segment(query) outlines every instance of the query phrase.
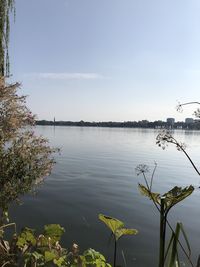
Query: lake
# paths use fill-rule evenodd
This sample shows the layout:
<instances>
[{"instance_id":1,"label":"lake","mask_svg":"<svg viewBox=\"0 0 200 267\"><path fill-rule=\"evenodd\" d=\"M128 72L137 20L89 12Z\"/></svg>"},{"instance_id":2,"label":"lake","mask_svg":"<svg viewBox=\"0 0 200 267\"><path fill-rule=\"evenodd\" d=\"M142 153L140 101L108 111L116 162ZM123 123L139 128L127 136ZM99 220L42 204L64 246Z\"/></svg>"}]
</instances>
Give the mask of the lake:
<instances>
[{"instance_id":1,"label":"lake","mask_svg":"<svg viewBox=\"0 0 200 267\"><path fill-rule=\"evenodd\" d=\"M23 197L24 205L14 206L11 210L11 220L17 222L19 229L24 226L41 229L44 224L55 223L61 224L66 230L62 243L66 247L71 247L73 242L78 243L82 251L91 247L103 253L112 264L113 244L110 240L110 232L102 222L98 220L98 214L101 213L115 217L125 222L127 227L138 229L139 234L135 236L125 236L118 242L118 262L121 266L136 267L156 266L158 259L159 215L152 202L140 194L138 190L138 182L144 183L142 177L136 175L135 169L138 164L147 164L153 169L155 160L158 165L154 180L153 191L164 193L176 185L181 186L194 185L196 189L192 195L172 209L168 219L174 226L177 221L183 222L186 231L192 248L192 258L196 261L197 256L200 252L200 179L184 155L171 145L165 150L158 147L155 140L159 131L150 129L101 128L83 127L63 127L39 126L35 130L49 139L52 146L61 147L61 155L56 155L57 162L51 174L40 188L35 196L31 195ZM179 140L187 144L187 150L196 164L200 168L200 131L183 131L174 131L174 136Z\"/></svg>"}]
</instances>

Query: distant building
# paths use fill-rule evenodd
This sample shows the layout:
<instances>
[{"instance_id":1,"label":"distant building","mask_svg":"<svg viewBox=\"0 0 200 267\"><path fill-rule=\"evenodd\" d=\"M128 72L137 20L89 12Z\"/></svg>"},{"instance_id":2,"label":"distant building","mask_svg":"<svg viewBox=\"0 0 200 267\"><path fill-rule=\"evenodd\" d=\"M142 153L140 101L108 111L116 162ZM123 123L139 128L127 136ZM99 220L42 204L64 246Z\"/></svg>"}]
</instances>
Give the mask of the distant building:
<instances>
[{"instance_id":1,"label":"distant building","mask_svg":"<svg viewBox=\"0 0 200 267\"><path fill-rule=\"evenodd\" d=\"M167 122L168 125L173 126L175 122L175 119L173 118L167 118L166 122Z\"/></svg>"},{"instance_id":2,"label":"distant building","mask_svg":"<svg viewBox=\"0 0 200 267\"><path fill-rule=\"evenodd\" d=\"M186 124L190 124L194 123L194 119L192 118L186 118L185 121Z\"/></svg>"},{"instance_id":3,"label":"distant building","mask_svg":"<svg viewBox=\"0 0 200 267\"><path fill-rule=\"evenodd\" d=\"M140 121L144 124L146 124L150 122L147 120L144 120Z\"/></svg>"}]
</instances>

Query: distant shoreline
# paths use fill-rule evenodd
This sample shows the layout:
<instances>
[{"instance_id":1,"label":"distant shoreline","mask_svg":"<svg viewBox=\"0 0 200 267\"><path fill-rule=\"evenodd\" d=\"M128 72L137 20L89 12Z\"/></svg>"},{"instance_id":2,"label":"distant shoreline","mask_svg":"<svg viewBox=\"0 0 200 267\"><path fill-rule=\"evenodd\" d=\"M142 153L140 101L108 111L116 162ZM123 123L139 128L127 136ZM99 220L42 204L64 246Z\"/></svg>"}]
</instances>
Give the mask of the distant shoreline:
<instances>
[{"instance_id":1,"label":"distant shoreline","mask_svg":"<svg viewBox=\"0 0 200 267\"><path fill-rule=\"evenodd\" d=\"M99 127L120 128L139 128L160 129L173 129L194 130L200 130L200 121L194 121L193 123L177 122L170 124L166 122L162 121L157 121L151 122L144 120L136 122L137 121L117 122L111 122L113 121L107 122L90 122L80 121L76 122L70 121L53 121L41 120L37 120L35 125L48 126L67 126L88 127Z\"/></svg>"}]
</instances>

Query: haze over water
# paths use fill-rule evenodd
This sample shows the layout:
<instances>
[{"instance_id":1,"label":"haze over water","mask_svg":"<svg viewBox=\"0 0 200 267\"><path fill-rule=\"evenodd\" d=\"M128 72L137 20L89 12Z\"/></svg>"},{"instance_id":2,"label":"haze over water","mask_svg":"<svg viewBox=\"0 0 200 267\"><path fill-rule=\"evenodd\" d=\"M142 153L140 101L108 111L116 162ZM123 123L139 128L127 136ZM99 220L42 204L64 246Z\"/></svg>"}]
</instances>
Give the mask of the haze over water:
<instances>
[{"instance_id":1,"label":"haze over water","mask_svg":"<svg viewBox=\"0 0 200 267\"><path fill-rule=\"evenodd\" d=\"M74 241L79 244L81 250L91 247L103 253L112 262L113 247L111 242L109 243L110 232L103 223L98 220L98 214L101 213L115 217L125 222L127 227L138 229L139 233L137 236L123 237L119 242L118 261L122 266L126 266L122 256L122 249L125 256L127 267L138 267L155 266L158 259L158 235L159 215L151 202L140 194L138 190L138 182L143 183L142 177L136 176L135 167L139 164L147 164L153 169L155 160L158 165L152 191L164 193L176 185L181 186L194 185L196 189L191 196L173 209L168 219L173 223L179 221L183 222L191 244L193 257L196 261L200 246L199 233L200 209L199 205L200 197L200 179L183 154L170 146L164 151L155 144L158 130L142 129L67 127L39 127L35 130L49 139L52 146L61 147L61 155L56 156L57 163L54 168L50 177L45 180L44 184L40 187L36 196L25 196L25 201L23 205L13 207L11 213L11 220L17 222L19 228L28 225L29 227L41 229L44 224L53 223L60 223L66 230L63 240L64 247L70 247ZM200 132L194 131L177 131L173 133L177 139L188 144L187 150L196 164L200 167L200 160L199 156L200 146L199 140ZM23 215L23 222L18 219Z\"/></svg>"}]
</instances>

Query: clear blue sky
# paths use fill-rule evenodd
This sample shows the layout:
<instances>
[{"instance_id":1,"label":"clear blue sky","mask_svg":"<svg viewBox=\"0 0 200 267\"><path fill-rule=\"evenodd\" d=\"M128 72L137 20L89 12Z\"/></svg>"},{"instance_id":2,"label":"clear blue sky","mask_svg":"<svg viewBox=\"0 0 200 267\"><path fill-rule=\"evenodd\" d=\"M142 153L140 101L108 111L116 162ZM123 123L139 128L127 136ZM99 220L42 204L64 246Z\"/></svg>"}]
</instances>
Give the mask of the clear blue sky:
<instances>
[{"instance_id":1,"label":"clear blue sky","mask_svg":"<svg viewBox=\"0 0 200 267\"><path fill-rule=\"evenodd\" d=\"M147 119L152 120L174 117L179 120L191 116L192 110L185 107L184 114L176 113L175 107L178 101L200 100L200 0L169 0L165 1L157 0L16 0L16 23L11 25L10 55L11 59L11 71L14 80L22 82L22 93L29 95L28 104L32 111L37 114L39 119L51 119L55 116L57 120L122 121Z\"/></svg>"}]
</instances>

